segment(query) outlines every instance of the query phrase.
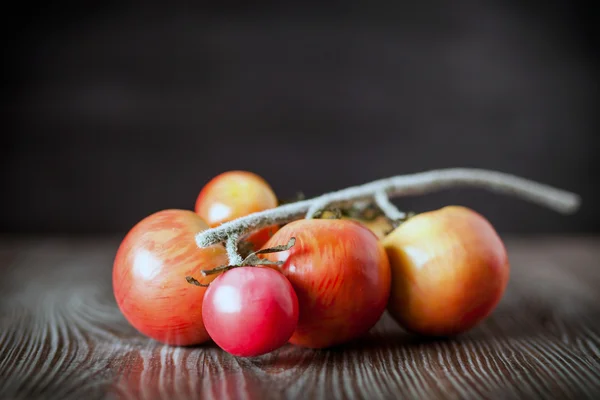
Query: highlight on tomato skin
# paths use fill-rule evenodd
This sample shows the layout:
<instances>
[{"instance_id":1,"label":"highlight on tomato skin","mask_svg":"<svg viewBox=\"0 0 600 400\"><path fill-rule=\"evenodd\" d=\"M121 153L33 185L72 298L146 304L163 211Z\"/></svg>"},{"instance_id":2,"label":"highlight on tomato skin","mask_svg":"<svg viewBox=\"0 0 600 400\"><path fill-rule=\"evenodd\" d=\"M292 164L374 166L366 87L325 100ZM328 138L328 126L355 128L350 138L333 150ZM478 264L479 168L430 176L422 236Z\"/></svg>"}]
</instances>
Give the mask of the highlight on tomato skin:
<instances>
[{"instance_id":1,"label":"highlight on tomato skin","mask_svg":"<svg viewBox=\"0 0 600 400\"><path fill-rule=\"evenodd\" d=\"M419 334L433 336L451 336L467 331L487 317L500 301L508 282L510 266L505 246L493 227L483 216L465 207L448 206L441 209L417 215L402 224L382 240L390 261L392 276L392 287L388 308L391 316L408 330Z\"/></svg>"},{"instance_id":2,"label":"highlight on tomato skin","mask_svg":"<svg viewBox=\"0 0 600 400\"><path fill-rule=\"evenodd\" d=\"M274 208L278 205L278 200L271 186L259 175L246 171L229 171L217 175L204 186L198 195L195 206L195 212L208 223L211 228L252 213ZM278 230L279 226L270 226L253 232L241 240L251 244L251 251L257 250Z\"/></svg>"},{"instance_id":3,"label":"highlight on tomato skin","mask_svg":"<svg viewBox=\"0 0 600 400\"><path fill-rule=\"evenodd\" d=\"M192 345L208 341L209 337L202 320L202 304L206 288L191 285L186 281L185 276L201 276L200 270L214 268L228 263L228 258L223 245L215 245L200 250L195 243L195 234L208 228L208 224L192 211L180 210L164 210L148 216L132 228L122 242L115 257L113 269L113 290L119 308L130 324L143 334L156 340L171 345ZM199 279L201 283L206 284L213 280L214 276Z\"/></svg>"},{"instance_id":4,"label":"highlight on tomato skin","mask_svg":"<svg viewBox=\"0 0 600 400\"><path fill-rule=\"evenodd\" d=\"M362 336L377 322L384 311L388 301L391 280L389 263L384 248L371 231L357 222L346 220L319 219L293 221L281 228L263 247L267 248L286 244L291 237L296 237L296 244L289 250L262 256L272 261L284 261L284 265L274 267L289 279L298 297L300 314L297 328L290 339L290 343L308 348L323 348L347 342Z\"/></svg>"},{"instance_id":5,"label":"highlight on tomato skin","mask_svg":"<svg viewBox=\"0 0 600 400\"><path fill-rule=\"evenodd\" d=\"M298 321L298 299L289 281L280 273L270 268L256 267L238 267L223 273L210 284L205 296L202 313L207 331L215 343L224 350L236 356L247 357L256 356L268 353L286 344L296 328Z\"/></svg>"}]
</instances>

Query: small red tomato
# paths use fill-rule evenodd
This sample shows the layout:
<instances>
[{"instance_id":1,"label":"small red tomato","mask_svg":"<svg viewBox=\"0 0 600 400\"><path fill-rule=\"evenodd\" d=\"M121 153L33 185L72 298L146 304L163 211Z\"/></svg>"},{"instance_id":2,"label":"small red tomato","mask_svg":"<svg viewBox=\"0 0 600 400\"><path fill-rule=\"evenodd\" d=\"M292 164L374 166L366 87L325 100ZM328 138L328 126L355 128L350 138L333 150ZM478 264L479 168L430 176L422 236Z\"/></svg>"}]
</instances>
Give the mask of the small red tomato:
<instances>
[{"instance_id":1,"label":"small red tomato","mask_svg":"<svg viewBox=\"0 0 600 400\"><path fill-rule=\"evenodd\" d=\"M278 203L276 195L268 183L261 177L253 173L245 171L228 171L215 177L203 187L196 201L195 210L212 228L221 224L252 213L276 207ZM271 226L259 230L242 239L251 244L251 250L259 249L277 230L278 226Z\"/></svg>"},{"instance_id":2,"label":"small red tomato","mask_svg":"<svg viewBox=\"0 0 600 400\"><path fill-rule=\"evenodd\" d=\"M479 214L465 207L449 206L438 210L417 215L404 223L382 240L389 257L392 273L392 289L388 308L392 316L405 328L416 333L435 336L453 335L468 330L491 313L501 298L509 278L509 263L504 244L490 223Z\"/></svg>"},{"instance_id":3,"label":"small red tomato","mask_svg":"<svg viewBox=\"0 0 600 400\"><path fill-rule=\"evenodd\" d=\"M223 273L212 282L207 290L202 309L205 326L213 341L224 350L234 355L245 357L262 355L278 348L287 342L297 326L298 318L298 299L289 281L280 273L270 268L254 267L238 267Z\"/></svg>"},{"instance_id":4,"label":"small red tomato","mask_svg":"<svg viewBox=\"0 0 600 400\"><path fill-rule=\"evenodd\" d=\"M368 229L357 222L346 220L320 219L294 221L284 226L265 244L264 248L287 244L291 237L296 237L296 244L289 250L262 256L273 261L284 261L283 265L277 268L289 279L296 292L299 301L300 313L298 327L289 341L294 344L312 348L322 348L350 341L366 333L379 319L385 309L388 300L390 288L390 267L385 251L375 235Z\"/></svg>"},{"instance_id":5,"label":"small red tomato","mask_svg":"<svg viewBox=\"0 0 600 400\"><path fill-rule=\"evenodd\" d=\"M190 285L185 278L190 275L201 277L200 271L229 263L224 246L216 245L201 249L197 247L194 238L195 234L208 228L207 224L194 212L182 210L164 210L148 216L131 229L119 247L113 266L113 290L119 308L128 321L140 332L161 342L174 345L189 345L201 343L209 339L202 320L202 304L206 288ZM199 281L205 284L215 278L210 276Z\"/></svg>"}]
</instances>

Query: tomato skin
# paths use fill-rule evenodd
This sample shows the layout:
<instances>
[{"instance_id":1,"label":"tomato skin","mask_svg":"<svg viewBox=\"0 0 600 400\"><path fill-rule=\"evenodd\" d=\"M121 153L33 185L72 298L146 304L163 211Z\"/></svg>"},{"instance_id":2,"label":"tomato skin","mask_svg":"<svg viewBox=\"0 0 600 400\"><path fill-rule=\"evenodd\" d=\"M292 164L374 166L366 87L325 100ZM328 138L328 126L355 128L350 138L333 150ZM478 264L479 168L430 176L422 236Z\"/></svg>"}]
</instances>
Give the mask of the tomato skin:
<instances>
[{"instance_id":1,"label":"tomato skin","mask_svg":"<svg viewBox=\"0 0 600 400\"><path fill-rule=\"evenodd\" d=\"M446 336L458 334L471 328L491 313L501 298L509 278L509 262L504 244L492 226L483 216L465 207L449 206L441 209L417 215L404 223L382 240L389 257L392 271L392 289L388 308L392 316L409 331L429 336Z\"/></svg>"},{"instance_id":2,"label":"tomato skin","mask_svg":"<svg viewBox=\"0 0 600 400\"><path fill-rule=\"evenodd\" d=\"M284 226L265 244L264 248L286 244L291 237L296 237L296 244L288 251L264 255L265 258L275 261L286 261L283 265L277 268L289 279L298 296L300 311L298 327L289 341L294 344L311 348L323 348L347 342L363 335L377 322L384 311L388 300L391 280L389 263L383 247L371 231L357 222L346 220L317 219L295 221Z\"/></svg>"},{"instance_id":3,"label":"tomato skin","mask_svg":"<svg viewBox=\"0 0 600 400\"><path fill-rule=\"evenodd\" d=\"M278 206L278 200L272 188L262 177L247 171L229 171L217 175L203 187L196 200L195 210L212 228L221 224L252 213L266 210ZM254 232L242 239L252 245L251 250L257 250L278 230L278 226L270 226Z\"/></svg>"},{"instance_id":4,"label":"tomato skin","mask_svg":"<svg viewBox=\"0 0 600 400\"><path fill-rule=\"evenodd\" d=\"M361 224L370 230L381 240L386 234L392 230L392 225L388 219L384 216L380 216L372 220L367 220L359 218L346 217L342 217L342 219L352 220Z\"/></svg>"},{"instance_id":5,"label":"tomato skin","mask_svg":"<svg viewBox=\"0 0 600 400\"><path fill-rule=\"evenodd\" d=\"M206 293L203 305L203 317L206 328L214 342L226 351L234 355L244 357L256 356L268 353L286 344L298 324L298 299L289 281L280 273L270 268L252 267L238 267L223 273L211 283Z\"/></svg>"},{"instance_id":6,"label":"tomato skin","mask_svg":"<svg viewBox=\"0 0 600 400\"><path fill-rule=\"evenodd\" d=\"M148 216L131 229L120 245L113 265L113 289L118 306L125 317L138 331L158 341L172 345L192 345L207 341L209 337L203 324L201 308L206 288L189 284L185 278L192 275L205 284L213 280L212 276L202 278L200 271L228 264L227 253L222 245L216 245L203 249L198 248L194 239L195 234L209 227L196 213L184 210L164 210Z\"/></svg>"}]
</instances>

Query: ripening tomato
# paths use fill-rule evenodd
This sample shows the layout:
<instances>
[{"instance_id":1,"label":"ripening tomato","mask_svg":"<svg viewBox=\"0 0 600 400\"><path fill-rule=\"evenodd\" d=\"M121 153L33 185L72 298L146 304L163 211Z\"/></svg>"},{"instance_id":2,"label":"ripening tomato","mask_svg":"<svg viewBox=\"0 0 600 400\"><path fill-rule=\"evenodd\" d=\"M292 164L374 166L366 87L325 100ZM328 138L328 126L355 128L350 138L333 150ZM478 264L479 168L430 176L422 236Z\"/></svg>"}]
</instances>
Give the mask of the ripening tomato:
<instances>
[{"instance_id":1,"label":"ripening tomato","mask_svg":"<svg viewBox=\"0 0 600 400\"><path fill-rule=\"evenodd\" d=\"M298 324L298 299L289 281L280 273L270 268L254 267L238 267L223 273L211 283L206 293L202 309L205 326L213 341L223 349L233 355L246 357L264 354L274 350L286 344Z\"/></svg>"},{"instance_id":2,"label":"ripening tomato","mask_svg":"<svg viewBox=\"0 0 600 400\"><path fill-rule=\"evenodd\" d=\"M229 171L216 176L203 187L197 198L195 208L196 213L208 223L210 227L215 227L221 224L246 215L276 207L278 203L276 195L268 183L261 177L253 173L245 171ZM241 240L251 244L251 250L258 250L277 230L279 226L271 226L259 230L249 235Z\"/></svg>"},{"instance_id":3,"label":"ripening tomato","mask_svg":"<svg viewBox=\"0 0 600 400\"><path fill-rule=\"evenodd\" d=\"M392 225L390 221L384 216L380 216L372 220L367 220L359 218L343 217L343 219L353 220L360 223L366 227L370 230L380 239L386 236L386 234L392 230Z\"/></svg>"},{"instance_id":4,"label":"ripening tomato","mask_svg":"<svg viewBox=\"0 0 600 400\"><path fill-rule=\"evenodd\" d=\"M201 343L209 339L202 320L202 304L206 288L190 285L186 280L186 276L196 276L202 284L214 280L214 275L201 279L201 270L214 268L228 263L226 251L222 245L216 245L201 249L196 246L194 235L209 227L196 213L184 210L164 210L148 216L132 228L120 245L113 265L113 289L118 306L128 321L140 332L161 342L174 345L189 345Z\"/></svg>"},{"instance_id":5,"label":"ripening tomato","mask_svg":"<svg viewBox=\"0 0 600 400\"><path fill-rule=\"evenodd\" d=\"M490 314L501 298L509 278L509 263L504 244L492 226L483 216L465 207L449 206L438 210L420 214L408 220L382 240L389 257L392 273L392 288L388 307L391 315L408 330L416 333L435 336L448 336L468 330Z\"/></svg>"},{"instance_id":6,"label":"ripening tomato","mask_svg":"<svg viewBox=\"0 0 600 400\"><path fill-rule=\"evenodd\" d=\"M300 310L298 326L290 340L293 344L313 348L322 348L350 341L366 333L378 320L385 309L388 300L390 288L390 268L386 253L374 234L364 226L354 221L327 219L311 219L292 222L284 226L265 244L264 248L285 245L292 236L296 238L296 244L289 250L261 256L274 261L284 261L283 266L275 267L289 279L298 297Z\"/></svg>"}]
</instances>

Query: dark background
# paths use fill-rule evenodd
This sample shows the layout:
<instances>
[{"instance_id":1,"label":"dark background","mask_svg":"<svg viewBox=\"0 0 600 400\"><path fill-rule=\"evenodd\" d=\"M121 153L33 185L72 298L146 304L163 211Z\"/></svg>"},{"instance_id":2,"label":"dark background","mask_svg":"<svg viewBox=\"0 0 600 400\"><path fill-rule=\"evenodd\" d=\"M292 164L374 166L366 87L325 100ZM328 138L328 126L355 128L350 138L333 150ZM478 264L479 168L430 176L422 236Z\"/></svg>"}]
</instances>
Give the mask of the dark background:
<instances>
[{"instance_id":1,"label":"dark background","mask_svg":"<svg viewBox=\"0 0 600 400\"><path fill-rule=\"evenodd\" d=\"M229 2L195 8L110 5L32 5L3 14L3 90L0 189L0 232L78 234L123 232L149 213L166 208L192 208L200 187L216 174L229 169L253 170L267 179L283 199L301 191L310 196L392 175L453 166L489 168L512 173L581 193L585 202L577 215L566 217L521 201L473 189L453 190L423 197L397 200L401 208L422 211L453 202L470 206L486 215L501 232L522 233L597 232L600 225L598 178L598 43L594 40L596 17L584 2L560 1L539 2L461 1L389 2L346 1L293 3L261 2L245 5Z\"/></svg>"}]
</instances>

